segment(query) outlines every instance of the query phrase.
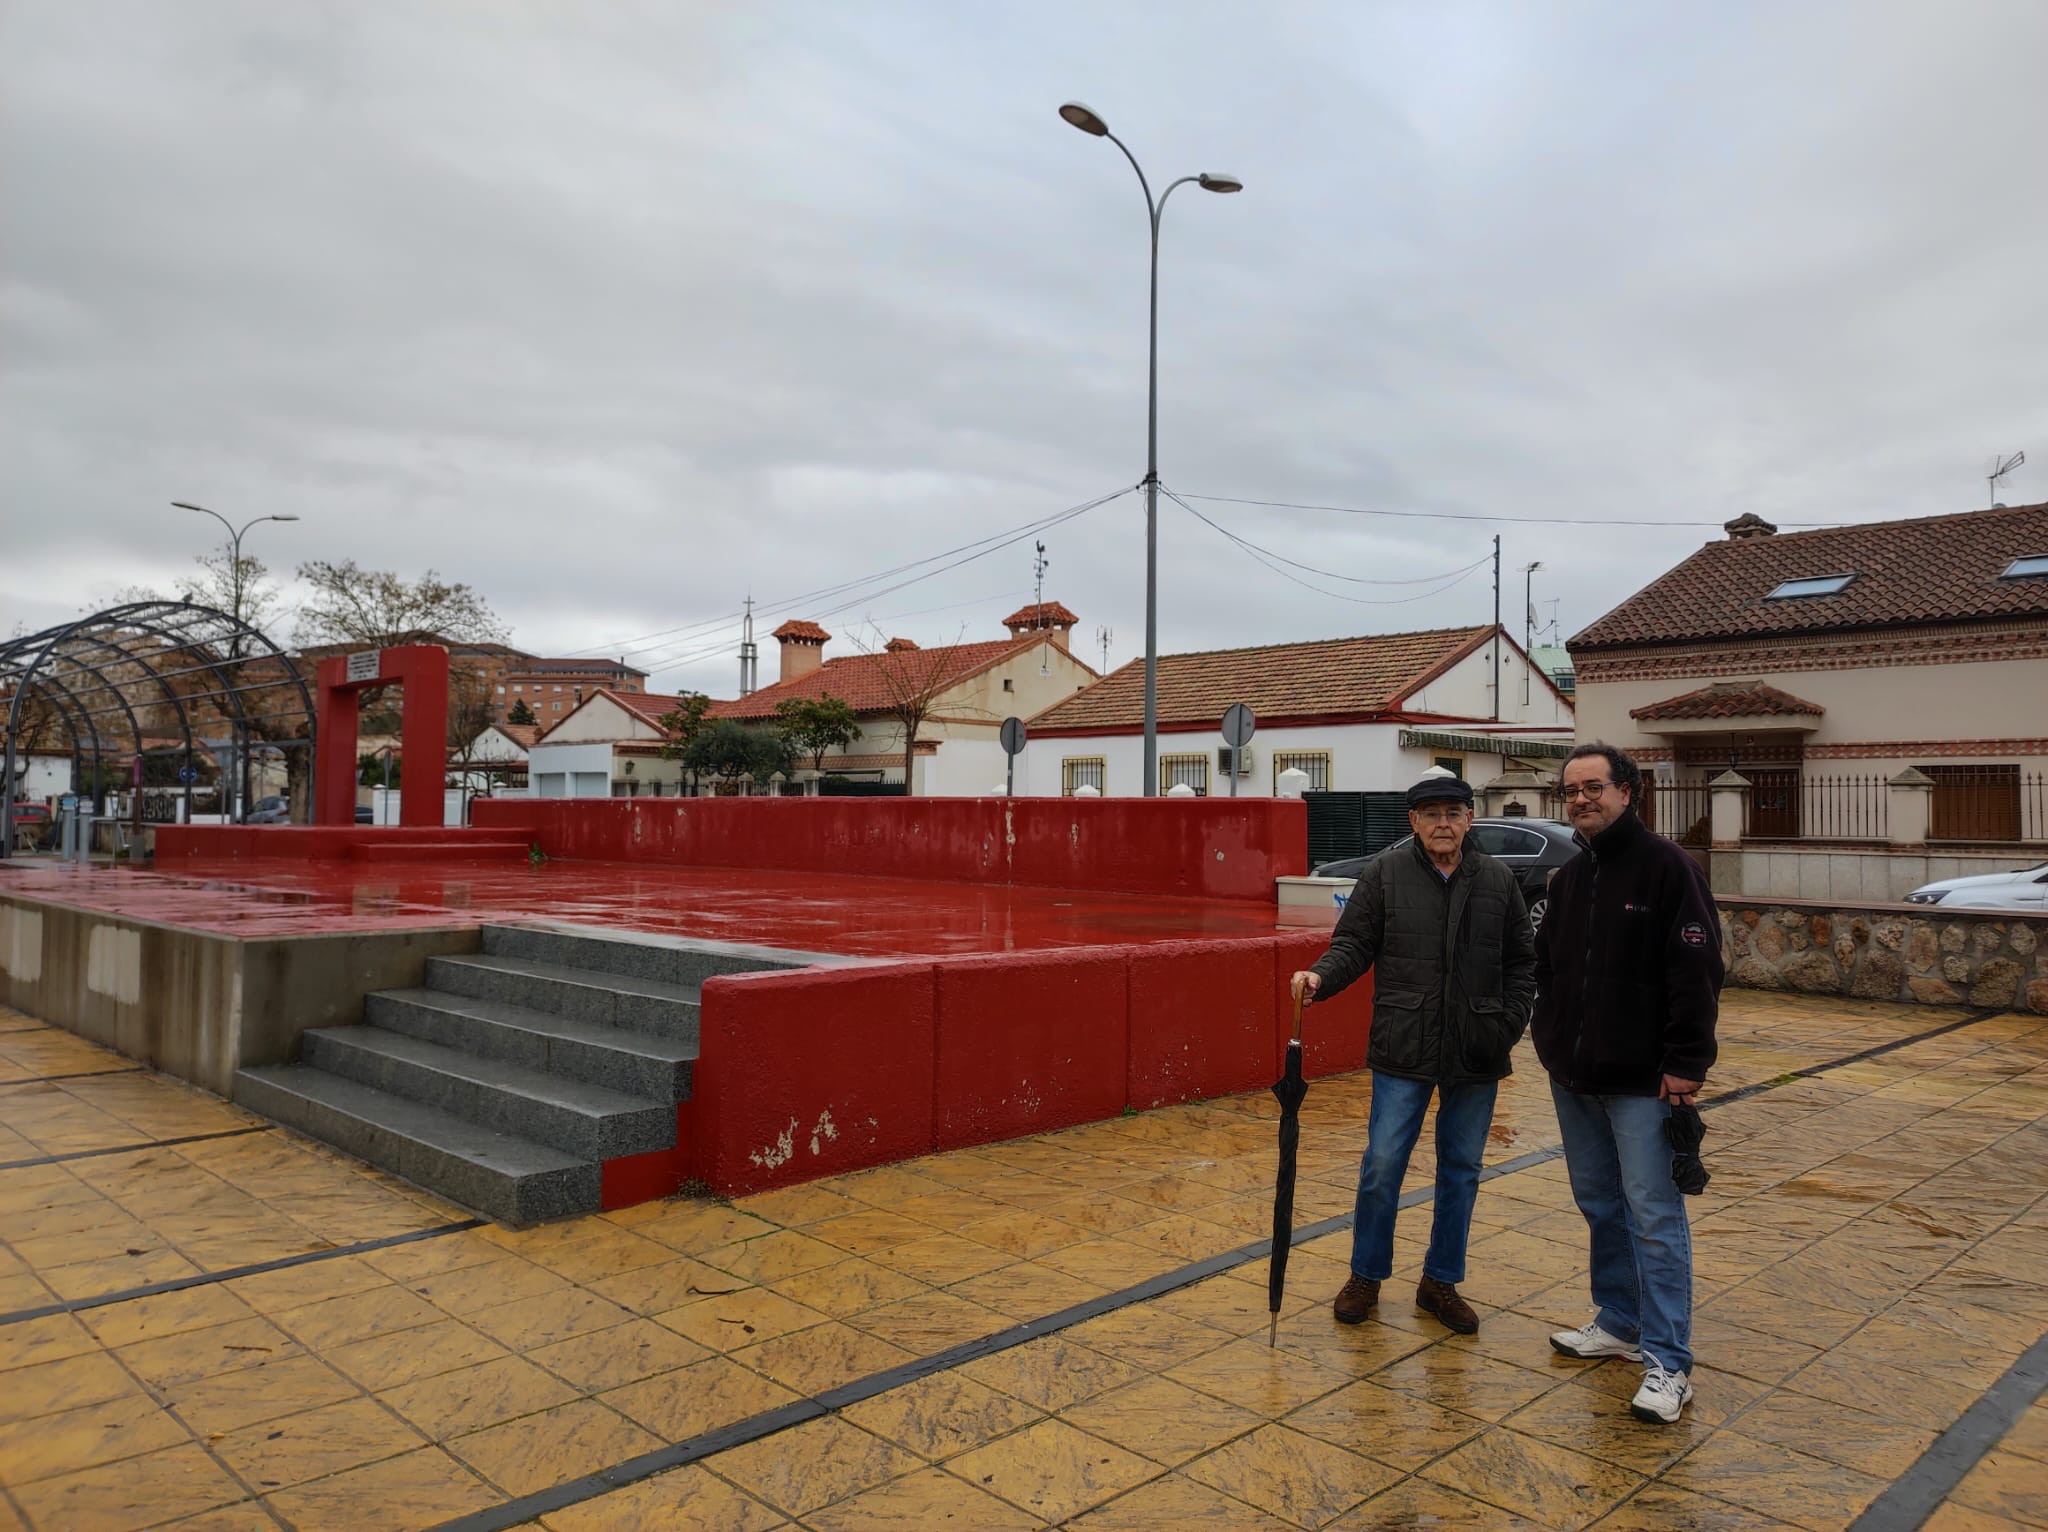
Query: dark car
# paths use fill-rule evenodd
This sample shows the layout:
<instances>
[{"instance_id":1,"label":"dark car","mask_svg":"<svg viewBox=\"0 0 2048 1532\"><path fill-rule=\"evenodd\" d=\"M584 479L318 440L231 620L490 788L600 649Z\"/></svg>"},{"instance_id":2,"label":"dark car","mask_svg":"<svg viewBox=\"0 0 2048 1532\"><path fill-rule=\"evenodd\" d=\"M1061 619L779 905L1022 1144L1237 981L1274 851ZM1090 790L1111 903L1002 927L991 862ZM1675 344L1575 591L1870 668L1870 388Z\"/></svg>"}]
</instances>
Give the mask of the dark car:
<instances>
[{"instance_id":1,"label":"dark car","mask_svg":"<svg viewBox=\"0 0 2048 1532\"><path fill-rule=\"evenodd\" d=\"M1471 832L1481 850L1499 859L1515 872L1534 924L1540 925L1547 907L1547 887L1553 873L1579 852L1571 826L1552 820L1516 817L1475 819ZM1327 863L1315 869L1315 876L1356 879L1371 857L1361 856ZM1404 837L1397 845L1406 845L1411 837Z\"/></svg>"}]
</instances>

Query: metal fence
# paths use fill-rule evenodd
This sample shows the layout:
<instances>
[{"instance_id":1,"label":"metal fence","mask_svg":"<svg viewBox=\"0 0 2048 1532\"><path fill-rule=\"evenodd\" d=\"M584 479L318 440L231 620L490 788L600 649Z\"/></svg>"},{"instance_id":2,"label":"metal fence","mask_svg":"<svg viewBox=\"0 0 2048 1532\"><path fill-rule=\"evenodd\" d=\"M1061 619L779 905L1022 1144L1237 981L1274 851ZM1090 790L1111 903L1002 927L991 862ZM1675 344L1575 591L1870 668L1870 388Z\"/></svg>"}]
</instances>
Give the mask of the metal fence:
<instances>
[{"instance_id":1,"label":"metal fence","mask_svg":"<svg viewBox=\"0 0 2048 1532\"><path fill-rule=\"evenodd\" d=\"M1930 807L1929 840L1973 842L2048 842L2048 774L2023 772L2017 764L1925 764L1917 768L1934 781Z\"/></svg>"}]
</instances>

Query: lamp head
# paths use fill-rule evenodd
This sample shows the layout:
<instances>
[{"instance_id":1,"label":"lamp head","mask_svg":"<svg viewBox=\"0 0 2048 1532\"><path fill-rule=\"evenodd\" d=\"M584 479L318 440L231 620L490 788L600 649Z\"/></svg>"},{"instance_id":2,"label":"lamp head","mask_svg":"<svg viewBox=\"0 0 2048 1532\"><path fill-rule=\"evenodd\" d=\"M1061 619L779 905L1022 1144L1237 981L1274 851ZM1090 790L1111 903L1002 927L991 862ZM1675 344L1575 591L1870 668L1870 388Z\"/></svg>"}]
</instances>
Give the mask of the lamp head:
<instances>
[{"instance_id":1,"label":"lamp head","mask_svg":"<svg viewBox=\"0 0 2048 1532\"><path fill-rule=\"evenodd\" d=\"M1103 119L1089 107L1080 102L1070 101L1059 107L1059 115L1071 125L1094 136L1106 136L1109 130Z\"/></svg>"},{"instance_id":2,"label":"lamp head","mask_svg":"<svg viewBox=\"0 0 2048 1532\"><path fill-rule=\"evenodd\" d=\"M1236 176L1226 173L1212 173L1206 172L1199 175L1197 179L1202 189L1221 194L1241 192L1243 188L1243 181Z\"/></svg>"},{"instance_id":3,"label":"lamp head","mask_svg":"<svg viewBox=\"0 0 2048 1532\"><path fill-rule=\"evenodd\" d=\"M295 522L301 519L297 514L279 514L270 517L269 520L280 522Z\"/></svg>"}]
</instances>

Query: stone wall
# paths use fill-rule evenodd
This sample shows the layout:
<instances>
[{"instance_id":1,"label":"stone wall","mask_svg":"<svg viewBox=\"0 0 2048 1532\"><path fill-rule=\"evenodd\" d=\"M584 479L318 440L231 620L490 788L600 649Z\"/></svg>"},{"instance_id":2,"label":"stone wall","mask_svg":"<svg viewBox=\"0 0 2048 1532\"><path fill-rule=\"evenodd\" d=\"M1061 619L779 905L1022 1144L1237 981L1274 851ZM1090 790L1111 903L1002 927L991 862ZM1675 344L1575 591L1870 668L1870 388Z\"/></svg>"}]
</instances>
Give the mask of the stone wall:
<instances>
[{"instance_id":1,"label":"stone wall","mask_svg":"<svg viewBox=\"0 0 2048 1532\"><path fill-rule=\"evenodd\" d=\"M1720 899L1724 955L1731 984L1754 988L1844 995L1881 1001L2005 1008L2048 1014L2048 919L2023 918L2010 912L1873 905L1860 907L1805 900Z\"/></svg>"}]
</instances>

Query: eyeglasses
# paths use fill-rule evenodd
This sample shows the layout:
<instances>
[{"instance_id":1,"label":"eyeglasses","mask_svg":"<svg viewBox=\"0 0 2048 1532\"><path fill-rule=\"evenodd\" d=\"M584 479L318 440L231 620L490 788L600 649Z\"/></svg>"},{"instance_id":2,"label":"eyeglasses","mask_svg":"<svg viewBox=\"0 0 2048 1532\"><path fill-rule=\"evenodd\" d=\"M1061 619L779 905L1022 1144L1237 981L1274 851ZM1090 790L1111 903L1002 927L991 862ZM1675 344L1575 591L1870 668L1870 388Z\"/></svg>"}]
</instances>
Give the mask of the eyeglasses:
<instances>
[{"instance_id":1,"label":"eyeglasses","mask_svg":"<svg viewBox=\"0 0 2048 1532\"><path fill-rule=\"evenodd\" d=\"M1589 800L1597 799L1606 789L1615 785L1611 782L1594 782L1574 786L1568 785L1560 788L1560 797L1567 802L1574 801L1582 796Z\"/></svg>"}]
</instances>

